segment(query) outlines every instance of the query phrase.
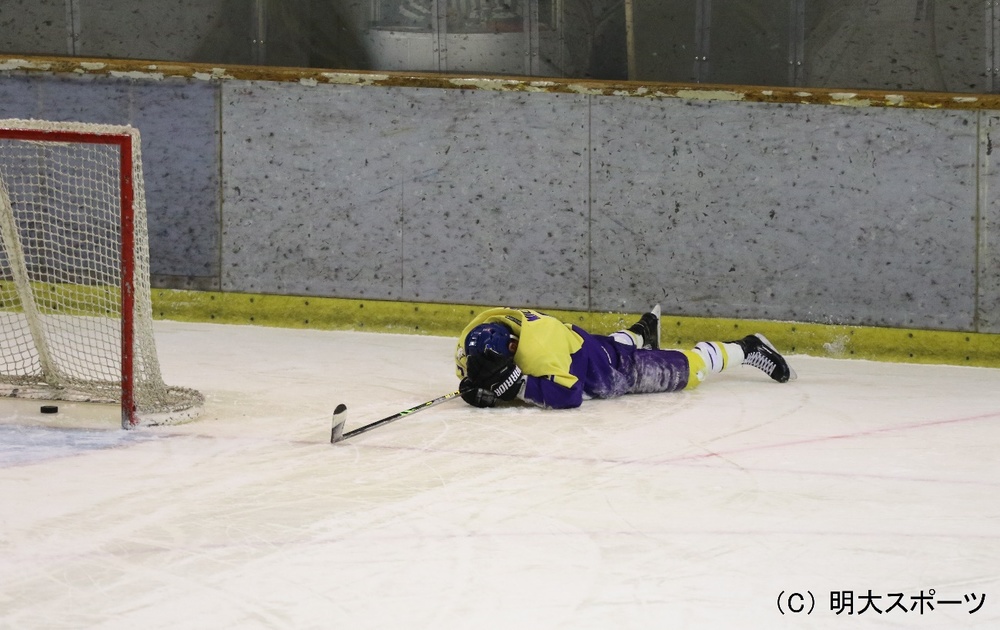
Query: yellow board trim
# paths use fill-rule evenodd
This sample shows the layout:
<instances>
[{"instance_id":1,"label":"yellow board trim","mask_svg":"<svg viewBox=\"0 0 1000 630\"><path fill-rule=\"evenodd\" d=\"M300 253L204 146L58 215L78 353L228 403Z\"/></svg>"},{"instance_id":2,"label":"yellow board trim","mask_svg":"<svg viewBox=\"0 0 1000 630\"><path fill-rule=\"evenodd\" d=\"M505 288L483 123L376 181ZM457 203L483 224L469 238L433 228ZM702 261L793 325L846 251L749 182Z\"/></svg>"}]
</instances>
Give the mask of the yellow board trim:
<instances>
[{"instance_id":1,"label":"yellow board trim","mask_svg":"<svg viewBox=\"0 0 1000 630\"><path fill-rule=\"evenodd\" d=\"M30 282L31 291L34 296L34 302L38 312L44 315L63 315L101 317L116 317L120 310L121 294L118 287L106 285L86 285L62 283ZM12 312L21 312L23 307L18 297L18 289L13 281L0 281L1 310Z\"/></svg>"},{"instance_id":2,"label":"yellow board trim","mask_svg":"<svg viewBox=\"0 0 1000 630\"><path fill-rule=\"evenodd\" d=\"M472 317L491 306L482 306L350 299L153 289L153 318L170 320L333 330L348 330L457 337ZM663 347L688 348L703 340L728 341L756 332L764 333L784 354L801 354L821 357L916 363L1000 367L1000 335L995 334L814 324L807 323L664 316L661 321ZM638 314L568 311L537 309L596 333L608 333L625 328L637 319Z\"/></svg>"}]
</instances>

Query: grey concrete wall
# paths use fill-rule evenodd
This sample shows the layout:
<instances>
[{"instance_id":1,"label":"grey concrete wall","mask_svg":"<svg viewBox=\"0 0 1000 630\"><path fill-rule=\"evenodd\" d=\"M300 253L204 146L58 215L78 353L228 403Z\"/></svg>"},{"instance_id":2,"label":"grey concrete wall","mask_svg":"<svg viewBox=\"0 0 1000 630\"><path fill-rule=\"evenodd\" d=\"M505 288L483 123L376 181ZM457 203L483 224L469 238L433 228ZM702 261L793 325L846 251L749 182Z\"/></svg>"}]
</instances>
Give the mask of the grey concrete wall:
<instances>
[{"instance_id":1,"label":"grey concrete wall","mask_svg":"<svg viewBox=\"0 0 1000 630\"><path fill-rule=\"evenodd\" d=\"M980 154L978 191L979 197L977 205L979 212L974 221L978 242L976 271L977 329L986 332L1000 332L1000 195L1000 170L996 166L996 143L1000 136L1000 112L991 111L982 113L982 121L978 146Z\"/></svg>"},{"instance_id":2,"label":"grey concrete wall","mask_svg":"<svg viewBox=\"0 0 1000 630\"><path fill-rule=\"evenodd\" d=\"M570 93L447 89L229 79L7 75L0 79L0 98L8 115L136 124L143 133L155 281L160 285L218 288L224 291L475 304L518 304L574 310L640 311L657 300L672 314L989 332L1000 332L1000 208L992 193L1000 183L991 163L1000 114L990 109L928 109L736 102L711 97L657 98Z\"/></svg>"},{"instance_id":3,"label":"grey concrete wall","mask_svg":"<svg viewBox=\"0 0 1000 630\"><path fill-rule=\"evenodd\" d=\"M29 54L53 54L62 55L73 54L72 25L67 23L67 0L5 0L0 7L0 50L10 53Z\"/></svg>"},{"instance_id":4,"label":"grey concrete wall","mask_svg":"<svg viewBox=\"0 0 1000 630\"><path fill-rule=\"evenodd\" d=\"M250 6L230 0L61 0L5 0L0 5L0 49L6 53L64 55L142 59L181 59L189 61L212 59L234 63L251 63L250 40L253 36ZM239 36L225 42L218 41L221 33L239 32Z\"/></svg>"},{"instance_id":5,"label":"grey concrete wall","mask_svg":"<svg viewBox=\"0 0 1000 630\"><path fill-rule=\"evenodd\" d=\"M1000 24L1000 8L993 1L877 0L743 0L724 2L633 0L628 24L622 0L564 0L539 3L540 32L534 42L515 34L462 34L461 20L444 21L446 35L372 29L373 5L382 5L382 15L392 15L398 0L166 0L3 0L0 4L0 53L74 56L323 68L465 72L744 85L776 85L979 93L998 90L1000 53L993 41ZM557 15L545 14L554 3Z\"/></svg>"},{"instance_id":6,"label":"grey concrete wall","mask_svg":"<svg viewBox=\"0 0 1000 630\"><path fill-rule=\"evenodd\" d=\"M594 291L601 308L641 309L643 301L660 300L666 311L677 314L968 330L975 324L976 198L977 113L822 106L602 99L594 105ZM612 303L622 276L630 276L639 289Z\"/></svg>"},{"instance_id":7,"label":"grey concrete wall","mask_svg":"<svg viewBox=\"0 0 1000 630\"><path fill-rule=\"evenodd\" d=\"M150 245L153 278L160 286L219 289L219 265L220 175L218 86L202 81L171 80L137 81L90 75L74 77L36 75L24 76L13 75L0 78L0 101L3 118L29 118L114 124L131 124L139 128L142 136L144 176L149 218Z\"/></svg>"},{"instance_id":8,"label":"grey concrete wall","mask_svg":"<svg viewBox=\"0 0 1000 630\"><path fill-rule=\"evenodd\" d=\"M590 302L588 287L588 98L570 96L425 89L373 89L355 86L315 89L295 84L230 82L224 85L224 152L223 289L228 290L450 302L537 303L544 306L586 309ZM262 257L260 234L268 234L267 255Z\"/></svg>"}]
</instances>

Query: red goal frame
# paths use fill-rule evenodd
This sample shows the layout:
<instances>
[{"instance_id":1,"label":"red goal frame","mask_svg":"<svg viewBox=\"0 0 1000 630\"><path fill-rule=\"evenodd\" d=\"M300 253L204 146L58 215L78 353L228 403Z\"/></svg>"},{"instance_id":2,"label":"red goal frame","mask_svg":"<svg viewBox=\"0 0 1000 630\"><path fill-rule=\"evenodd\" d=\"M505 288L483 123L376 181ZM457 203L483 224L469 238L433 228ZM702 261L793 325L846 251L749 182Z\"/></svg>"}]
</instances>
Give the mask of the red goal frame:
<instances>
[{"instance_id":1,"label":"red goal frame","mask_svg":"<svg viewBox=\"0 0 1000 630\"><path fill-rule=\"evenodd\" d=\"M134 387L134 359L135 256L134 225L135 199L133 169L133 138L129 133L91 132L61 130L0 128L0 138L31 141L66 143L80 143L113 145L118 147L120 178L120 209L121 249L120 253L121 311L121 423L124 429L134 428L138 423Z\"/></svg>"}]
</instances>

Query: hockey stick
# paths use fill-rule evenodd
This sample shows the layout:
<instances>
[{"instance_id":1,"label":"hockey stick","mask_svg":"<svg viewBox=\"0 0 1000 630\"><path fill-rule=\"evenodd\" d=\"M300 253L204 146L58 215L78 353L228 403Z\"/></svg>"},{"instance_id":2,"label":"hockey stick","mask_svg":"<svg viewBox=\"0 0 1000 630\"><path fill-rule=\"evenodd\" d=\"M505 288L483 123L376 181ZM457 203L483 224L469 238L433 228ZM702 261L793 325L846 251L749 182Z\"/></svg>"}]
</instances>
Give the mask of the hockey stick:
<instances>
[{"instance_id":1,"label":"hockey stick","mask_svg":"<svg viewBox=\"0 0 1000 630\"><path fill-rule=\"evenodd\" d=\"M343 431L346 420L346 412L347 408L345 404L339 404L333 414L333 424L331 434L331 443L335 443L366 432L404 417L459 396L462 392L456 391L415 406L345 433Z\"/></svg>"}]
</instances>

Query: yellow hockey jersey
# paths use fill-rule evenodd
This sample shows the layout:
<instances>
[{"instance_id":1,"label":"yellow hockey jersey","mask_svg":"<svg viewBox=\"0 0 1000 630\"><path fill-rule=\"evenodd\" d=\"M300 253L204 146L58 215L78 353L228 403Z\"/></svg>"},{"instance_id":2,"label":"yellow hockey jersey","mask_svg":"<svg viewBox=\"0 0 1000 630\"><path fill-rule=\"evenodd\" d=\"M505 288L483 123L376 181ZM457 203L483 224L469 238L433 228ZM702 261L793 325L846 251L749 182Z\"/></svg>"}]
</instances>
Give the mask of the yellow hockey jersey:
<instances>
[{"instance_id":1,"label":"yellow hockey jersey","mask_svg":"<svg viewBox=\"0 0 1000 630\"><path fill-rule=\"evenodd\" d=\"M547 378L567 388L572 387L578 378L570 373L571 356L583 346L583 338L573 330L571 326L553 317L531 309L493 308L485 311L472 320L461 333L456 350L456 369L459 379L466 377L467 363L464 347L465 338L474 327L484 323L502 323L511 329L518 342L513 360L525 375Z\"/></svg>"}]
</instances>

